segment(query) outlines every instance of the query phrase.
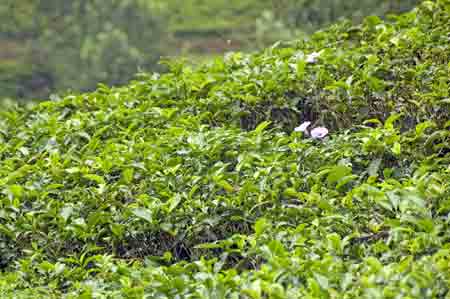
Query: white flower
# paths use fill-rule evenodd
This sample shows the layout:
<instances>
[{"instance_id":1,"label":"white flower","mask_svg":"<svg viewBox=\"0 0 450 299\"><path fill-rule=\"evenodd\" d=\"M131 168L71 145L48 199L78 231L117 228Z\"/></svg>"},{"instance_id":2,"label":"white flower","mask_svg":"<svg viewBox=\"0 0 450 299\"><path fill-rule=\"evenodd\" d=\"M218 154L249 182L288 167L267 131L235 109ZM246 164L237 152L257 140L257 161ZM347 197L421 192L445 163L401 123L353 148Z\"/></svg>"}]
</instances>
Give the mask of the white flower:
<instances>
[{"instance_id":1,"label":"white flower","mask_svg":"<svg viewBox=\"0 0 450 299\"><path fill-rule=\"evenodd\" d=\"M314 52L308 55L307 56L305 61L308 63L315 63L317 62L317 58L320 57L321 53L319 52Z\"/></svg>"},{"instance_id":2,"label":"white flower","mask_svg":"<svg viewBox=\"0 0 450 299\"><path fill-rule=\"evenodd\" d=\"M318 128L314 128L311 132L311 137L315 139L321 139L328 135L328 129L324 127L316 127Z\"/></svg>"},{"instance_id":3,"label":"white flower","mask_svg":"<svg viewBox=\"0 0 450 299\"><path fill-rule=\"evenodd\" d=\"M307 130L307 129L311 123L310 121L305 121L307 122L304 122L299 126L294 129L295 132L306 132Z\"/></svg>"}]
</instances>

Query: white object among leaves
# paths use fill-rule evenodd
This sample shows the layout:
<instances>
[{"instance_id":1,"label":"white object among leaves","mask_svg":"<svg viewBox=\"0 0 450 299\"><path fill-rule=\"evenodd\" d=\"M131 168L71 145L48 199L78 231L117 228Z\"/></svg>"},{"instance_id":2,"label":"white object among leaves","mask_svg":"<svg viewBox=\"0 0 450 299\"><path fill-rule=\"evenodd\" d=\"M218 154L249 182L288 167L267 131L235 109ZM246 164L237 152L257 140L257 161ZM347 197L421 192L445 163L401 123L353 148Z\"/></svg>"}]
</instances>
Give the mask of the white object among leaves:
<instances>
[{"instance_id":1,"label":"white object among leaves","mask_svg":"<svg viewBox=\"0 0 450 299\"><path fill-rule=\"evenodd\" d=\"M311 137L315 139L321 139L328 135L328 129L324 127L318 127L311 130Z\"/></svg>"},{"instance_id":2,"label":"white object among leaves","mask_svg":"<svg viewBox=\"0 0 450 299\"><path fill-rule=\"evenodd\" d=\"M304 122L299 126L294 129L294 131L299 132L306 132L307 130L307 129L311 123L310 121L305 121L307 122Z\"/></svg>"},{"instance_id":3,"label":"white object among leaves","mask_svg":"<svg viewBox=\"0 0 450 299\"><path fill-rule=\"evenodd\" d=\"M304 60L308 63L315 63L317 62L317 58L320 57L321 53L322 52L314 52L306 56L306 60Z\"/></svg>"}]
</instances>

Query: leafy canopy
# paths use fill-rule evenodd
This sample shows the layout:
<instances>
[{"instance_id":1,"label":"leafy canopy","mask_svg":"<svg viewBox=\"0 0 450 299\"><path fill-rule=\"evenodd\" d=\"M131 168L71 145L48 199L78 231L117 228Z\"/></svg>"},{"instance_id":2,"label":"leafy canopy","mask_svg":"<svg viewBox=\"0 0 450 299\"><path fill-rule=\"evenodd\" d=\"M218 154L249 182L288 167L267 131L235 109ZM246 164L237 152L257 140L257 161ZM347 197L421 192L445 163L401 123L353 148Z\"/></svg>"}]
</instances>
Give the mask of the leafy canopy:
<instances>
[{"instance_id":1,"label":"leafy canopy","mask_svg":"<svg viewBox=\"0 0 450 299\"><path fill-rule=\"evenodd\" d=\"M384 22L373 16L358 26L343 22L315 34L311 40L276 45L263 52L250 55L235 53L194 70L177 61L169 63L170 73L143 76L126 86L115 88L100 86L95 92L56 98L30 109L18 108L0 112L0 253L1 261L0 288L3 298L375 298L448 298L450 277L450 198L449 43L450 1L425 1L417 9ZM325 126L331 133L322 139L312 139L293 129L305 121L311 121L311 127Z\"/></svg>"}]
</instances>

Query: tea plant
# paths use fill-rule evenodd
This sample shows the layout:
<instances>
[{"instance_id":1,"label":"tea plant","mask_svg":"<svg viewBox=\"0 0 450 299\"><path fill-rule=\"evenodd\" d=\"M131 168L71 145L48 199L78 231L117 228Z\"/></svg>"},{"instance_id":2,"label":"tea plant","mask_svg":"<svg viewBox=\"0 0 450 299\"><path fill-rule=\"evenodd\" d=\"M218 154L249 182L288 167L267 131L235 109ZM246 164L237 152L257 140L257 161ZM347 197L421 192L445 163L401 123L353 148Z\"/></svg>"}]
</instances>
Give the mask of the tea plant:
<instances>
[{"instance_id":1,"label":"tea plant","mask_svg":"<svg viewBox=\"0 0 450 299\"><path fill-rule=\"evenodd\" d=\"M234 53L194 70L180 62L168 62L170 73L143 75L125 87L110 88L101 84L93 93L67 95L32 107L8 107L0 112L0 256L1 260L0 289L3 298L397 298L448 298L450 285L450 208L449 29L450 4L448 0L426 1L412 12L395 17L390 23L371 16L357 27L344 22L315 34L311 41L275 45L264 52L250 55Z\"/></svg>"},{"instance_id":2,"label":"tea plant","mask_svg":"<svg viewBox=\"0 0 450 299\"><path fill-rule=\"evenodd\" d=\"M0 18L2 22L0 28L0 98L9 97L26 101L47 98L50 93L64 92L68 89L78 91L92 91L98 82L112 85L118 85L128 81L138 69L148 71L162 70L157 65L160 56L188 56L192 64L232 50L256 51L279 40L290 40L294 36L299 37L301 33L327 25L342 17L358 20L368 13L381 16L411 9L419 0L382 0L325 0L303 1L295 0L215 0L211 1L197 0L128 0L124 1L70 0L64 1L56 0L2 0L0 4Z\"/></svg>"}]
</instances>

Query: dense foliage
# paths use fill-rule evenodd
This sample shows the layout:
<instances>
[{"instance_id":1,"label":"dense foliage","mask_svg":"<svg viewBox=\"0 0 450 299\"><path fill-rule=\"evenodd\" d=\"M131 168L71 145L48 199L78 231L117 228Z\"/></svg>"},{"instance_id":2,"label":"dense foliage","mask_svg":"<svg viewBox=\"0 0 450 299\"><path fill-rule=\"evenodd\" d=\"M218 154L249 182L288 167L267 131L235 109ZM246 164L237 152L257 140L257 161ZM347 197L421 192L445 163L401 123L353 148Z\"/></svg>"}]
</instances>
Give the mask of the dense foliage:
<instances>
[{"instance_id":1,"label":"dense foliage","mask_svg":"<svg viewBox=\"0 0 450 299\"><path fill-rule=\"evenodd\" d=\"M308 298L449 298L450 282L450 78L450 4L449 0L426 1L413 11L384 22L373 16L357 26L345 22L314 34L309 42L280 43L258 54L230 54L195 70L176 62L169 63L170 73L145 75L126 86L113 88L100 86L95 92L56 98L30 109L16 108L0 113L0 256L1 260L0 289L3 298ZM315 139L293 128L306 121L312 121L311 127L326 126L331 134Z\"/></svg>"},{"instance_id":2,"label":"dense foliage","mask_svg":"<svg viewBox=\"0 0 450 299\"><path fill-rule=\"evenodd\" d=\"M371 14L384 15L389 12L410 9L417 0L403 1L399 6L396 0L370 1L306 1L238 0L216 0L212 1L194 0L128 0L124 1L74 0L2 0L0 6L0 97L22 98L26 99L47 97L52 92L64 92L68 89L90 91L99 81L110 85L127 82L139 69L148 70L158 70L157 62L161 55L187 55L195 59L232 50L255 50L279 40L286 40L318 26L330 23L339 17L357 18L361 15Z\"/></svg>"}]
</instances>

